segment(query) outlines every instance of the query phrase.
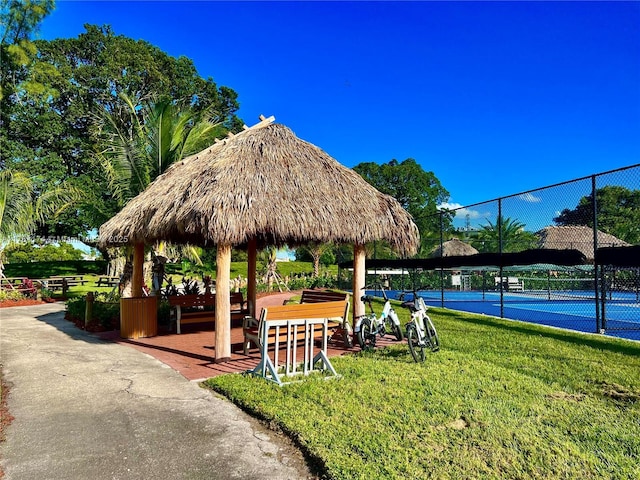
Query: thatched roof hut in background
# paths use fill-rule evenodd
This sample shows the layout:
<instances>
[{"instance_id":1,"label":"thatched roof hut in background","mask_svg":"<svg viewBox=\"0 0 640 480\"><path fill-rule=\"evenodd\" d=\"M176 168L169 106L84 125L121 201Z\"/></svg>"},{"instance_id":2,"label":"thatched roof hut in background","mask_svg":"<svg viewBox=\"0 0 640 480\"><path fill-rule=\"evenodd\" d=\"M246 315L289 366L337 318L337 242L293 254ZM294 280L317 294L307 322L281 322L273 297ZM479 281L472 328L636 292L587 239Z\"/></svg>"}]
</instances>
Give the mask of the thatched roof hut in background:
<instances>
[{"instance_id":1,"label":"thatched roof hut in background","mask_svg":"<svg viewBox=\"0 0 640 480\"><path fill-rule=\"evenodd\" d=\"M125 243L140 245L151 244L160 240L204 246L218 246L216 289L221 292L228 288L228 265L232 245L247 248L249 252L249 308L255 305L255 250L266 245L299 245L312 242L354 243L354 290L360 281L364 287L364 244L383 239L402 255L415 254L419 244L419 232L411 217L393 197L381 193L365 181L354 171L343 166L319 148L298 138L285 126L272 123L273 117L215 144L203 151L176 163L100 228L100 241L104 246ZM223 327L228 327L230 306L218 303L224 295L216 295L216 359L220 358L218 338ZM354 299L354 313L364 314L364 306ZM221 318L223 308L227 317Z\"/></svg>"},{"instance_id":2,"label":"thatched roof hut in background","mask_svg":"<svg viewBox=\"0 0 640 480\"><path fill-rule=\"evenodd\" d=\"M575 249L583 253L589 262L593 262L595 254L594 247L594 235L593 228L588 226L550 226L537 231L536 235L539 239L538 248L556 249L560 250L571 249ZM612 235L597 230L597 247L629 246L629 244Z\"/></svg>"},{"instance_id":3,"label":"thatched roof hut in background","mask_svg":"<svg viewBox=\"0 0 640 480\"><path fill-rule=\"evenodd\" d=\"M441 246L436 247L429 255L430 258L473 255L479 253L477 249L466 243L454 237L453 239L443 242Z\"/></svg>"}]
</instances>

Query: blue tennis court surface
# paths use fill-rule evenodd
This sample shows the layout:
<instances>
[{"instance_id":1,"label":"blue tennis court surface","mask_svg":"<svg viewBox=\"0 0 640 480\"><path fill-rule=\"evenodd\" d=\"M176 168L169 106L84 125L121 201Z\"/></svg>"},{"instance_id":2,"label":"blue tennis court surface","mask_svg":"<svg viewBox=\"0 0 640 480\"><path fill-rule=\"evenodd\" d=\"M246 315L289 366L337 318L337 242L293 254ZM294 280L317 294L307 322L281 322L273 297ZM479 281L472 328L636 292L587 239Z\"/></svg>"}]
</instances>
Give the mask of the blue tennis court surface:
<instances>
[{"instance_id":1,"label":"blue tennis court surface","mask_svg":"<svg viewBox=\"0 0 640 480\"><path fill-rule=\"evenodd\" d=\"M594 299L594 292L584 291L540 291L536 292L504 292L502 312L504 318L592 333L597 331L596 322L596 303ZM640 300L635 292L614 292L608 294L605 304L606 334L627 339L640 340ZM444 291L444 306L441 291L422 291L418 294L423 297L426 303L431 306L501 317L500 292L464 291ZM400 291L389 291L388 296L397 300L400 296ZM410 300L413 294L405 294L405 299ZM369 294L376 295L372 290Z\"/></svg>"}]
</instances>

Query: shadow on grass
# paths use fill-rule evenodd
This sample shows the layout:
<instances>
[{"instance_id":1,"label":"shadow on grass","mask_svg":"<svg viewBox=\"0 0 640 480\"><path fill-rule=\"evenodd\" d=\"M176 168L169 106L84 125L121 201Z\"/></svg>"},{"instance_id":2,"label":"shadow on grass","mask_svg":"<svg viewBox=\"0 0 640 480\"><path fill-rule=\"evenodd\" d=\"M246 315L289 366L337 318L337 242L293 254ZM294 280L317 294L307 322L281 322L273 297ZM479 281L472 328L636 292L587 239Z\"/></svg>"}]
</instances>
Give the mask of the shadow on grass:
<instances>
[{"instance_id":1,"label":"shadow on grass","mask_svg":"<svg viewBox=\"0 0 640 480\"><path fill-rule=\"evenodd\" d=\"M566 331L544 326L528 324L515 320L493 318L476 315L462 314L456 311L438 310L437 315L468 323L490 327L508 331L543 337L577 345L582 345L601 350L635 356L640 356L640 343L634 344L634 340L626 340L609 337L597 337L593 334Z\"/></svg>"}]
</instances>

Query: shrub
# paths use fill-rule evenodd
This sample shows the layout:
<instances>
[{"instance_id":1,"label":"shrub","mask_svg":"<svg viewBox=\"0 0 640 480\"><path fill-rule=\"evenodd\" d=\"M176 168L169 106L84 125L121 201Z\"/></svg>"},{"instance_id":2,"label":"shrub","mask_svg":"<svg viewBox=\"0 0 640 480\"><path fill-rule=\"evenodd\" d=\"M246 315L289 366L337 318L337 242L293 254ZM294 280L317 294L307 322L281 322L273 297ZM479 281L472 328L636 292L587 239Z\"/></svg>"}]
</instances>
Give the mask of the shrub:
<instances>
[{"instance_id":1,"label":"shrub","mask_svg":"<svg viewBox=\"0 0 640 480\"><path fill-rule=\"evenodd\" d=\"M7 301L16 301L23 300L25 297L19 291L15 290L6 289L2 288L1 290L0 288L0 302Z\"/></svg>"},{"instance_id":2,"label":"shrub","mask_svg":"<svg viewBox=\"0 0 640 480\"><path fill-rule=\"evenodd\" d=\"M112 329L119 324L120 312L120 306L119 301L115 300L110 294L96 293L92 313L92 317L91 321L98 323L106 329ZM84 322L86 310L86 298L85 296L69 299L66 304L66 318L77 323Z\"/></svg>"}]
</instances>

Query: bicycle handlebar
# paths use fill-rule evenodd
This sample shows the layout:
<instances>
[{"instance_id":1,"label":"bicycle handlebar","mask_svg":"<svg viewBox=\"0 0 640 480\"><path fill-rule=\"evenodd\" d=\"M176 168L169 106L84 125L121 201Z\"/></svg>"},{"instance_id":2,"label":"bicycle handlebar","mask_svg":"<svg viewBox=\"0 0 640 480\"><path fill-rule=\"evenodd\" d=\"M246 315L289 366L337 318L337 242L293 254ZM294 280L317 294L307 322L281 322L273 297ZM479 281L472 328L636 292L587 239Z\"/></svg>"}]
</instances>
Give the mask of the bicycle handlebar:
<instances>
[{"instance_id":1,"label":"bicycle handlebar","mask_svg":"<svg viewBox=\"0 0 640 480\"><path fill-rule=\"evenodd\" d=\"M378 283L371 285L365 285L365 286L361 288L361 290L372 289L380 289L383 295L384 300L387 301L388 299L386 292L383 285Z\"/></svg>"}]
</instances>

